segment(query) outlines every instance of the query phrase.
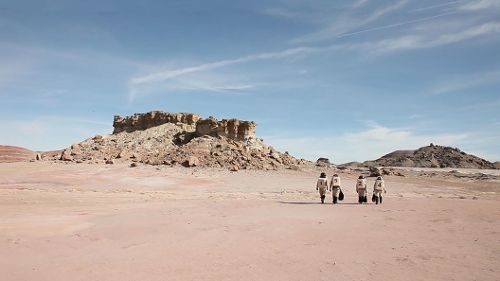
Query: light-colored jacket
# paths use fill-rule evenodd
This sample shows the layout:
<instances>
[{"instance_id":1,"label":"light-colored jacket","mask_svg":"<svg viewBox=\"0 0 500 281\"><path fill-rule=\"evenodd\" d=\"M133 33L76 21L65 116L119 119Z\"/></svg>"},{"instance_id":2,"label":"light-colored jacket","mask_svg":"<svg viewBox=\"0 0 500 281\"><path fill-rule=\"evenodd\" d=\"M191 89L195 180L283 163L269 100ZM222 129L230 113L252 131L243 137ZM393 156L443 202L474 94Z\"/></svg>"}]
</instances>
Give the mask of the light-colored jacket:
<instances>
[{"instance_id":1,"label":"light-colored jacket","mask_svg":"<svg viewBox=\"0 0 500 281\"><path fill-rule=\"evenodd\" d=\"M385 184L384 180L376 180L374 184L374 191L385 191Z\"/></svg>"},{"instance_id":2,"label":"light-colored jacket","mask_svg":"<svg viewBox=\"0 0 500 281\"><path fill-rule=\"evenodd\" d=\"M358 179L356 185L356 190L362 189L366 189L367 188L366 179Z\"/></svg>"},{"instance_id":3,"label":"light-colored jacket","mask_svg":"<svg viewBox=\"0 0 500 281\"><path fill-rule=\"evenodd\" d=\"M341 186L340 177L336 176L338 177L332 177L330 184L330 188L336 187L340 187Z\"/></svg>"},{"instance_id":4,"label":"light-colored jacket","mask_svg":"<svg viewBox=\"0 0 500 281\"><path fill-rule=\"evenodd\" d=\"M325 188L325 190L328 186L328 182L327 178L319 178L317 182L317 184L316 188Z\"/></svg>"}]
</instances>

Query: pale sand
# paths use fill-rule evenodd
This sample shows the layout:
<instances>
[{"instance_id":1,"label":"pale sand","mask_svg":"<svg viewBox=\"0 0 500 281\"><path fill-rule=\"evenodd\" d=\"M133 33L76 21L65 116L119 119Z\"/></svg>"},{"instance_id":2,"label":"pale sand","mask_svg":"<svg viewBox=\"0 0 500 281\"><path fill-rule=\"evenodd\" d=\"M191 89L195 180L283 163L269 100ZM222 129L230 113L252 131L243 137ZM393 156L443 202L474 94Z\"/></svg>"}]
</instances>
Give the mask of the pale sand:
<instances>
[{"instance_id":1,"label":"pale sand","mask_svg":"<svg viewBox=\"0 0 500 281\"><path fill-rule=\"evenodd\" d=\"M500 280L500 184L496 182L463 182L447 180L387 177L388 192L382 205L357 205L354 190L355 175L341 174L346 198L340 205L332 205L329 193L327 204L321 205L314 187L317 174L291 171L273 172L237 172L180 168L128 167L124 165L106 165L34 163L0 164L0 280L310 280Z\"/></svg>"}]
</instances>

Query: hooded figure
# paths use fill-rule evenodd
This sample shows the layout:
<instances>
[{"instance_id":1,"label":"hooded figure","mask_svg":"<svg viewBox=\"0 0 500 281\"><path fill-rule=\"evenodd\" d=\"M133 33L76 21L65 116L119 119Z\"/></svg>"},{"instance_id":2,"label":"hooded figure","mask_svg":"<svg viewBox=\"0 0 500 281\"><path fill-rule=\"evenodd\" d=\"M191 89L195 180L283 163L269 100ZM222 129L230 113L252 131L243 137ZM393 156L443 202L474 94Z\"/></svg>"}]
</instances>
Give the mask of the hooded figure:
<instances>
[{"instance_id":1,"label":"hooded figure","mask_svg":"<svg viewBox=\"0 0 500 281\"><path fill-rule=\"evenodd\" d=\"M385 183L382 177L380 175L376 180L374 184L374 188L373 193L375 197L375 203L377 204L382 203L382 194L383 192L386 193L385 184Z\"/></svg>"},{"instance_id":2,"label":"hooded figure","mask_svg":"<svg viewBox=\"0 0 500 281\"><path fill-rule=\"evenodd\" d=\"M330 191L332 191L333 203L333 204L337 204L338 202L338 195L341 188L340 179L340 177L336 174L335 173L332 177L330 184Z\"/></svg>"},{"instance_id":3,"label":"hooded figure","mask_svg":"<svg viewBox=\"0 0 500 281\"><path fill-rule=\"evenodd\" d=\"M358 203L360 204L364 202L366 203L367 201L367 185L364 176L360 175L358 178L356 185L356 191L358 194Z\"/></svg>"},{"instance_id":4,"label":"hooded figure","mask_svg":"<svg viewBox=\"0 0 500 281\"><path fill-rule=\"evenodd\" d=\"M327 173L322 172L320 175L319 180L318 178L317 183L316 190L319 190L321 201L322 205L324 202L325 196L328 186L328 180L326 174Z\"/></svg>"}]
</instances>

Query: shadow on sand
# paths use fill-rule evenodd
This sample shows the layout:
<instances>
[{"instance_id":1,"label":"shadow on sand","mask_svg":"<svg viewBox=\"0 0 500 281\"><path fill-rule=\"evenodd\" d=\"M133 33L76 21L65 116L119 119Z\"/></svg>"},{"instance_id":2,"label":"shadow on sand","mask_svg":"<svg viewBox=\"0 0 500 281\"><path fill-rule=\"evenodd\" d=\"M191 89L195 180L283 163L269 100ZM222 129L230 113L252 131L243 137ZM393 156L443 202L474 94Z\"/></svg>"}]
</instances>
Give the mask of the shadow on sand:
<instances>
[{"instance_id":1,"label":"shadow on sand","mask_svg":"<svg viewBox=\"0 0 500 281\"><path fill-rule=\"evenodd\" d=\"M315 202L307 201L309 202L303 201L277 201L282 204L302 205L311 205L320 204L321 206L321 202ZM337 204L338 205L360 205L359 203L355 202L345 202L347 203L342 202ZM330 202L326 202L323 204L330 205L334 205ZM365 203L364 205L366 205Z\"/></svg>"}]
</instances>

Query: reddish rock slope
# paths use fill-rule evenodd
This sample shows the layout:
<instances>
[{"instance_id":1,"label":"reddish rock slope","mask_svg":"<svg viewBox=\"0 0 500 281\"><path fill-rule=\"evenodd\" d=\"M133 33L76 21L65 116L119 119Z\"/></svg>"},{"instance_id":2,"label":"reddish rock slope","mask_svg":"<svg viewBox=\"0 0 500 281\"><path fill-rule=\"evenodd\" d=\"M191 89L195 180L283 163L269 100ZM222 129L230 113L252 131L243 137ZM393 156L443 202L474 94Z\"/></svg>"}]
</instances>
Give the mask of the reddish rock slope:
<instances>
[{"instance_id":1,"label":"reddish rock slope","mask_svg":"<svg viewBox=\"0 0 500 281\"><path fill-rule=\"evenodd\" d=\"M35 159L36 155L36 152L30 150L25 148L13 146L4 145L0 145L0 163L20 162L24 161L28 161L32 159Z\"/></svg>"}]
</instances>

